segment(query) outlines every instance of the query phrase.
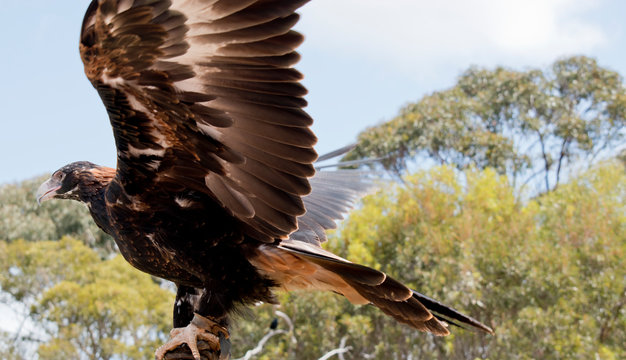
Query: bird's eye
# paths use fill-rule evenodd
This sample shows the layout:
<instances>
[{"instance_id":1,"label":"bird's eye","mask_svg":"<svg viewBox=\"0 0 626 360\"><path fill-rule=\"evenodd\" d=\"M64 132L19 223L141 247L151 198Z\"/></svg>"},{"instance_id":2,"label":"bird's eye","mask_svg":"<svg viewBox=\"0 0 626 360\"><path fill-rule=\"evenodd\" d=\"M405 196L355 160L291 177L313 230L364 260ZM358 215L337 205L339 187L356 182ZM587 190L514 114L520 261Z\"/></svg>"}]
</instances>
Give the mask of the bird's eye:
<instances>
[{"instance_id":1,"label":"bird's eye","mask_svg":"<svg viewBox=\"0 0 626 360\"><path fill-rule=\"evenodd\" d=\"M66 174L60 171L53 174L53 178L56 180L61 181L64 179L65 175Z\"/></svg>"}]
</instances>

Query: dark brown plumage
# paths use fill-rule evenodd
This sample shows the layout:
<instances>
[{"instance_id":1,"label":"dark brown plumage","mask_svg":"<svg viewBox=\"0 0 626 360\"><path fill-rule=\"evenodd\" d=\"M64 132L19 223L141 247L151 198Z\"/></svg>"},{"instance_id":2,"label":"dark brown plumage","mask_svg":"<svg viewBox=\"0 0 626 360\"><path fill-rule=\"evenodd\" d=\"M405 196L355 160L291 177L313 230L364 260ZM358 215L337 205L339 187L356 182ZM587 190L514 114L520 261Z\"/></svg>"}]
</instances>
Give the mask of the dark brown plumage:
<instances>
[{"instance_id":1,"label":"dark brown plumage","mask_svg":"<svg viewBox=\"0 0 626 360\"><path fill-rule=\"evenodd\" d=\"M395 319L423 331L445 336L449 331L437 318L491 332L488 327L410 289L381 272L346 261L320 248L326 229L331 228L368 185L360 172L327 172L316 175L313 164L317 157L312 145L317 141L309 127L313 120L304 112L306 91L300 83L301 74L292 67L300 58L294 50L304 39L290 28L299 20L294 11L308 1L304 0L93 0L87 11L81 31L80 50L87 76L102 99L110 118L117 149L117 169L104 168L87 162L73 163L59 170L40 188L39 199L66 198L86 202L97 225L114 237L123 256L137 269L176 282L178 289L173 326L187 327L196 313L227 327L228 316L238 304L273 301L272 288L329 290L342 294L355 304L373 304Z\"/></svg>"}]
</instances>

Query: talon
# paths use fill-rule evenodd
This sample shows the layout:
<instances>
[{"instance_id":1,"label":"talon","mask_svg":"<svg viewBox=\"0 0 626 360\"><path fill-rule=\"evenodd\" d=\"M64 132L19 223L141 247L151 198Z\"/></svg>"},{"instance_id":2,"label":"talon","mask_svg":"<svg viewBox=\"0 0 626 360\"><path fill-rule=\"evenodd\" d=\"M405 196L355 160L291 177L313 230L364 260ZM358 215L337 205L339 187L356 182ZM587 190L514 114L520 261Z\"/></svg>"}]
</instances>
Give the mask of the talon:
<instances>
[{"instance_id":1,"label":"talon","mask_svg":"<svg viewBox=\"0 0 626 360\"><path fill-rule=\"evenodd\" d=\"M155 360L163 360L166 353L177 348L179 346L183 344L187 344L195 360L201 360L200 352L198 348L197 341L202 340L210 344L212 349L218 352L220 348L219 337L211 333L207 330L199 327L192 323L186 327L173 329L170 333L170 340L156 350L155 355Z\"/></svg>"},{"instance_id":2,"label":"talon","mask_svg":"<svg viewBox=\"0 0 626 360\"><path fill-rule=\"evenodd\" d=\"M227 329L218 323L213 319L202 316L197 313L194 313L194 317L191 322L193 324L201 328L209 330L213 334L218 336L220 332L224 336L225 340L229 338L229 333Z\"/></svg>"},{"instance_id":3,"label":"talon","mask_svg":"<svg viewBox=\"0 0 626 360\"><path fill-rule=\"evenodd\" d=\"M175 328L170 331L170 339L156 350L155 355L155 360L163 360L166 353L175 349L182 344L187 344L195 360L201 360L201 356L197 344L198 340L206 341L214 352L220 351L220 342L219 335L222 334L225 339L229 338L228 330L213 320L195 313L191 323L187 326L183 328Z\"/></svg>"}]
</instances>

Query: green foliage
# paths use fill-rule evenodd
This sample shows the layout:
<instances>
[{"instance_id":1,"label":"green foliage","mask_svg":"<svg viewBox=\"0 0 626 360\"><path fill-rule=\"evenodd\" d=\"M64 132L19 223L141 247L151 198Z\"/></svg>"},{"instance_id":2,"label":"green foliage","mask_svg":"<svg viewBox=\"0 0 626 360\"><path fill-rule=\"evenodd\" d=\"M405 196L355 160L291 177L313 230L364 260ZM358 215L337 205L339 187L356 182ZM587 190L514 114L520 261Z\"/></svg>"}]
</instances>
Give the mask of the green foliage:
<instances>
[{"instance_id":1,"label":"green foliage","mask_svg":"<svg viewBox=\"0 0 626 360\"><path fill-rule=\"evenodd\" d=\"M620 75L597 65L595 60L585 57L573 57L557 61L546 71L535 70L516 71L499 67L494 70L471 68L461 75L454 87L428 95L401 110L399 115L390 121L366 130L359 135L359 145L346 159L387 157L383 165L399 174L407 168L407 161L423 155L440 164L451 164L460 169L475 167L480 169L493 168L500 174L507 174L516 186L532 181L536 175L543 175L544 191L556 187L562 178L561 174L565 166L581 159L591 162L604 152L609 151L624 138L624 129L626 125L626 88Z\"/></svg>"},{"instance_id":2,"label":"green foliage","mask_svg":"<svg viewBox=\"0 0 626 360\"><path fill-rule=\"evenodd\" d=\"M0 185L0 236L0 240L12 241L22 239L30 241L51 240L57 240L64 236L71 236L84 242L94 248L99 248L103 253L110 254L115 248L113 240L95 225L86 207L78 202L70 201L50 201L38 206L34 195L39 185L47 179L47 176L25 181L19 184Z\"/></svg>"},{"instance_id":3,"label":"green foliage","mask_svg":"<svg viewBox=\"0 0 626 360\"><path fill-rule=\"evenodd\" d=\"M153 356L154 349L164 341L170 326L171 307L173 302L173 293L160 287L151 277L132 268L119 255L107 260L101 260L98 254L77 240L66 237L59 241L28 242L20 240L9 243L0 241L0 288L14 299L30 306L30 317L49 340L39 346L39 359L79 358L102 359L145 359Z\"/></svg>"}]
</instances>

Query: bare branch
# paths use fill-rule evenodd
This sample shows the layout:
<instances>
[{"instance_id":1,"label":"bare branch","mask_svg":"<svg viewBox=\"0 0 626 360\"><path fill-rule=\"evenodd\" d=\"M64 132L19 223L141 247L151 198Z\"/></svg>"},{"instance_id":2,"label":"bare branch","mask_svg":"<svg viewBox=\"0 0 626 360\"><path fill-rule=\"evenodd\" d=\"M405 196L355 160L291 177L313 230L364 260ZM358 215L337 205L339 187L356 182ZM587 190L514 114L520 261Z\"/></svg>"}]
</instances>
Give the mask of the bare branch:
<instances>
[{"instance_id":1,"label":"bare branch","mask_svg":"<svg viewBox=\"0 0 626 360\"><path fill-rule=\"evenodd\" d=\"M298 342L293 334L294 326L292 321L289 316L282 312L275 309L275 315L283 319L287 324L289 330L276 329L272 329L268 332L265 335L258 343L256 347L247 351L243 357L233 360L249 360L255 355L259 354L263 349L266 343L273 337L278 335L287 334L292 334L291 339L292 343Z\"/></svg>"},{"instance_id":2,"label":"bare branch","mask_svg":"<svg viewBox=\"0 0 626 360\"><path fill-rule=\"evenodd\" d=\"M343 354L352 350L352 346L345 346L348 337L344 336L341 340L340 343L339 348L332 350L321 357L317 360L325 360L330 359L333 355L338 355L341 360L344 360Z\"/></svg>"},{"instance_id":3,"label":"bare branch","mask_svg":"<svg viewBox=\"0 0 626 360\"><path fill-rule=\"evenodd\" d=\"M283 312L278 310L275 310L275 315L282 318L288 325L289 330L287 331L292 334L291 339L292 343L297 343L297 340L294 335L295 334L294 329L294 325L290 317Z\"/></svg>"},{"instance_id":4,"label":"bare branch","mask_svg":"<svg viewBox=\"0 0 626 360\"><path fill-rule=\"evenodd\" d=\"M267 342L271 338L278 335L284 334L288 334L289 332L285 330L279 329L281 330L271 330L260 340L255 348L248 350L244 356L240 358L233 360L250 360L253 356L258 354L262 351L264 346Z\"/></svg>"},{"instance_id":5,"label":"bare branch","mask_svg":"<svg viewBox=\"0 0 626 360\"><path fill-rule=\"evenodd\" d=\"M554 190L558 187L560 178L560 174L562 166L563 159L564 159L567 152L567 147L571 138L567 137L563 140L561 147L558 162L556 173L556 178Z\"/></svg>"},{"instance_id":6,"label":"bare branch","mask_svg":"<svg viewBox=\"0 0 626 360\"><path fill-rule=\"evenodd\" d=\"M541 148L542 155L544 162L544 179L546 188L546 192L550 192L549 179L549 173L551 165L546 150L544 139L544 135L538 130L537 131Z\"/></svg>"}]
</instances>

